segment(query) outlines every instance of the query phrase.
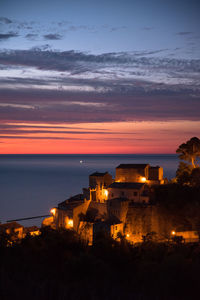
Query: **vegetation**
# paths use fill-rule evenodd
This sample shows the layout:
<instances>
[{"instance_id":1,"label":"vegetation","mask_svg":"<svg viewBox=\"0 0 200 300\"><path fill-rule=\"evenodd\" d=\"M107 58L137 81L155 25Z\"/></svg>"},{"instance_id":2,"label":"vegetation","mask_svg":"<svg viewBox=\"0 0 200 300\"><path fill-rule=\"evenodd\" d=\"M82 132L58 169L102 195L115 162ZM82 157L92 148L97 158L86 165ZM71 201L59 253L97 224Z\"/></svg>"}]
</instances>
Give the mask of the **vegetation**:
<instances>
[{"instance_id":1,"label":"vegetation","mask_svg":"<svg viewBox=\"0 0 200 300\"><path fill-rule=\"evenodd\" d=\"M200 141L197 137L193 137L188 141L187 142L180 145L176 151L178 154L179 152L179 158L188 162L186 163L181 161L177 170L176 175L176 180L178 184L185 185L196 186L200 186L200 169L199 165L198 160L200 157Z\"/></svg>"},{"instance_id":2,"label":"vegetation","mask_svg":"<svg viewBox=\"0 0 200 300\"><path fill-rule=\"evenodd\" d=\"M198 162L198 158L200 158L200 141L197 137L193 137L188 141L187 142L180 145L176 151L176 153L179 153L179 158L183 160L187 161L191 163L193 168L199 167Z\"/></svg>"},{"instance_id":3,"label":"vegetation","mask_svg":"<svg viewBox=\"0 0 200 300\"><path fill-rule=\"evenodd\" d=\"M66 299L70 300L79 299L97 300L104 299L148 300L155 299L195 299L198 292L200 281L199 275L200 267L200 248L199 244L184 245L175 243L159 244L155 243L148 239L140 245L133 247L124 239L119 244L109 237L99 234L95 246L89 247L81 242L73 231L61 230L57 231L45 228L40 236L24 238L20 243L16 243L9 247L1 244L0 251L0 297L2 300L17 299L53 299Z\"/></svg>"}]
</instances>

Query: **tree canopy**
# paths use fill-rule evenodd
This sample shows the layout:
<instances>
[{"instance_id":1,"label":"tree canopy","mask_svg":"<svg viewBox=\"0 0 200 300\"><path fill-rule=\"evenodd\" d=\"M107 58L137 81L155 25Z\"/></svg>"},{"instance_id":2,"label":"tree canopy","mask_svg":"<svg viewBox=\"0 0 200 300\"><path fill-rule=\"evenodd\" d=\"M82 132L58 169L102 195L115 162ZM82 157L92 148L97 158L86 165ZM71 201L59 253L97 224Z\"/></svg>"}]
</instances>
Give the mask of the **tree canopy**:
<instances>
[{"instance_id":1,"label":"tree canopy","mask_svg":"<svg viewBox=\"0 0 200 300\"><path fill-rule=\"evenodd\" d=\"M190 162L193 168L195 168L199 167L198 160L199 157L200 159L200 139L196 138L198 137L193 137L185 143L181 144L175 152L179 154L179 158L182 160L184 160Z\"/></svg>"}]
</instances>

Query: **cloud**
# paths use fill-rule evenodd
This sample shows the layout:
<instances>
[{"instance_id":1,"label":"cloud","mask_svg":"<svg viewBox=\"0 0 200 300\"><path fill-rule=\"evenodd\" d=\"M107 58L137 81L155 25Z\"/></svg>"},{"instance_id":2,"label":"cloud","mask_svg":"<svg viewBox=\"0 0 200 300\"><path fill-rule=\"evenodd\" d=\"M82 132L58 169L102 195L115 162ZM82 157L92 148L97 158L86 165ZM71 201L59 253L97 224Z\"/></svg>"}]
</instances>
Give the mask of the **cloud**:
<instances>
[{"instance_id":1,"label":"cloud","mask_svg":"<svg viewBox=\"0 0 200 300\"><path fill-rule=\"evenodd\" d=\"M156 53L165 50L133 52L107 53L97 55L73 51L66 51L62 52L37 48L27 50L0 50L0 62L4 76L0 75L0 87L1 91L0 100L0 119L31 122L55 122L72 123L109 122L139 120L157 120L182 119L196 120L200 118L200 103L199 99L200 89L199 78L200 60L180 59L164 57L156 57Z\"/></svg>"},{"instance_id":2,"label":"cloud","mask_svg":"<svg viewBox=\"0 0 200 300\"><path fill-rule=\"evenodd\" d=\"M13 106L5 107L1 107L0 112L0 119L6 121L10 120L23 122L72 123L88 123L107 122L130 121L151 120L200 120L200 102L198 98L191 98L187 92L183 91L180 93L170 95L167 91L163 93L136 92L125 93L111 92L107 94L70 93L65 91L36 91L27 89L26 91L18 90L13 91L9 90L2 90L0 99L4 101L25 105L34 105L38 109L25 109ZM106 104L102 106L89 105L89 102L93 103L94 99L98 103ZM82 105L76 104L78 102L82 103Z\"/></svg>"},{"instance_id":3,"label":"cloud","mask_svg":"<svg viewBox=\"0 0 200 300\"><path fill-rule=\"evenodd\" d=\"M12 20L11 20L8 18L4 17L0 17L0 23L9 24L13 23Z\"/></svg>"},{"instance_id":4,"label":"cloud","mask_svg":"<svg viewBox=\"0 0 200 300\"><path fill-rule=\"evenodd\" d=\"M83 25L78 25L80 26L74 25L72 25L68 27L67 30L68 31L74 31L83 30L87 30L94 29L94 27L91 27Z\"/></svg>"},{"instance_id":5,"label":"cloud","mask_svg":"<svg viewBox=\"0 0 200 300\"><path fill-rule=\"evenodd\" d=\"M149 26L141 28L143 30L148 31L153 30L153 27L147 27Z\"/></svg>"},{"instance_id":6,"label":"cloud","mask_svg":"<svg viewBox=\"0 0 200 300\"><path fill-rule=\"evenodd\" d=\"M62 35L58 34L47 34L43 36L45 38L43 39L50 40L61 40L62 39Z\"/></svg>"},{"instance_id":7,"label":"cloud","mask_svg":"<svg viewBox=\"0 0 200 300\"><path fill-rule=\"evenodd\" d=\"M24 37L27 38L27 39L32 41L35 40L38 36L38 34L28 34Z\"/></svg>"},{"instance_id":8,"label":"cloud","mask_svg":"<svg viewBox=\"0 0 200 300\"><path fill-rule=\"evenodd\" d=\"M127 26L118 26L120 27L117 26L115 27L111 27L110 30L111 32L116 31L127 29Z\"/></svg>"},{"instance_id":9,"label":"cloud","mask_svg":"<svg viewBox=\"0 0 200 300\"><path fill-rule=\"evenodd\" d=\"M100 71L104 70L104 74L106 67L108 72L112 67L114 68L119 67L128 73L129 68L138 69L142 67L148 68L152 71L154 68L158 71L163 68L165 71L171 70L180 72L187 71L198 71L200 66L200 60L195 60L177 59L153 57L153 55L168 50L166 49L162 49L154 51L146 51L126 53L127 52L112 53L108 53L97 55L74 51L65 51L61 52L57 51L45 51L49 45L45 45L45 48L38 47L27 50L0 51L0 63L13 66L16 65L35 67L42 70L48 70L78 72L83 73L91 70L94 71Z\"/></svg>"},{"instance_id":10,"label":"cloud","mask_svg":"<svg viewBox=\"0 0 200 300\"><path fill-rule=\"evenodd\" d=\"M179 32L176 34L182 36L189 35L193 34L193 32L188 31L184 31L183 32Z\"/></svg>"},{"instance_id":11,"label":"cloud","mask_svg":"<svg viewBox=\"0 0 200 300\"><path fill-rule=\"evenodd\" d=\"M56 130L58 129L54 127L55 130L41 130L40 127L37 131L37 129L33 130L28 130L20 129L16 130L12 129L0 129L0 134L3 134L7 136L9 133L9 135L14 134L12 135L18 134L16 135L25 134L42 134L46 133L51 134L65 134L69 135L70 134L74 135L79 134L77 135L90 134L94 134L94 133L99 135L100 134L106 134L108 135L113 134L117 134L117 132L98 131L97 132L89 131L80 131L60 130Z\"/></svg>"},{"instance_id":12,"label":"cloud","mask_svg":"<svg viewBox=\"0 0 200 300\"><path fill-rule=\"evenodd\" d=\"M0 36L0 40L6 40L10 38L17 37L18 35L18 34L13 32L9 32L9 33L2 34L1 32Z\"/></svg>"},{"instance_id":13,"label":"cloud","mask_svg":"<svg viewBox=\"0 0 200 300\"><path fill-rule=\"evenodd\" d=\"M10 107L14 108L27 109L35 109L35 107L31 105L18 104L8 103L0 103L0 107Z\"/></svg>"},{"instance_id":14,"label":"cloud","mask_svg":"<svg viewBox=\"0 0 200 300\"><path fill-rule=\"evenodd\" d=\"M80 138L64 137L58 137L46 136L40 137L42 136L35 137L37 136L19 136L15 135L11 136L1 136L0 134L0 139L22 139L39 140L47 140L45 139L50 140L80 140Z\"/></svg>"}]
</instances>

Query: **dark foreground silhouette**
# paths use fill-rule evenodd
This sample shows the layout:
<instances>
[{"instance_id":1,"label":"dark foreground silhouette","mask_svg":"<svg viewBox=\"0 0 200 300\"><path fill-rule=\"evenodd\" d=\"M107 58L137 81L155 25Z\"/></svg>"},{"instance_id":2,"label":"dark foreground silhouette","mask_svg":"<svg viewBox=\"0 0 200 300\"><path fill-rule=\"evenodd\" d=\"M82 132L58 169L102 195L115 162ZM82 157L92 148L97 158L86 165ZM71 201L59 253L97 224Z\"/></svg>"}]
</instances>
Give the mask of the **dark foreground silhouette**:
<instances>
[{"instance_id":1,"label":"dark foreground silhouette","mask_svg":"<svg viewBox=\"0 0 200 300\"><path fill-rule=\"evenodd\" d=\"M0 300L15 299L43 299L74 300L85 299L89 300L110 299L135 299L139 300L148 299L197 299L199 294L200 278L200 244L185 244L173 243L159 244L148 240L142 244L134 247L128 244L123 237L119 243L102 234L97 235L95 246L89 247L79 240L78 236L72 231L61 230L57 231L44 227L40 236L34 237L27 237L20 242L16 242L12 246L6 247L7 237L1 235L0 260Z\"/></svg>"}]
</instances>

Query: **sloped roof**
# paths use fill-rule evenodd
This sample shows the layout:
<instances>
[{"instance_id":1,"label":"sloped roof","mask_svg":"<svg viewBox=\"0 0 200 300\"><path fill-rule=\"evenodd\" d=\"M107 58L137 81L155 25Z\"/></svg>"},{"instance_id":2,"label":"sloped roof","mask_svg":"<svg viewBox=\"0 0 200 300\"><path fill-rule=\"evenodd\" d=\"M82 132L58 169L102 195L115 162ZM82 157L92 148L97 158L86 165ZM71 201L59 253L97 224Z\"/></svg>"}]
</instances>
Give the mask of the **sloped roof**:
<instances>
[{"instance_id":1,"label":"sloped roof","mask_svg":"<svg viewBox=\"0 0 200 300\"><path fill-rule=\"evenodd\" d=\"M116 168L116 169L120 168L127 169L144 169L148 166L150 165L148 164L121 164L117 167Z\"/></svg>"},{"instance_id":2,"label":"sloped roof","mask_svg":"<svg viewBox=\"0 0 200 300\"><path fill-rule=\"evenodd\" d=\"M73 204L76 203L76 204L84 201L84 195L82 194L79 194L75 195L65 200L64 201L59 203L58 206L59 208L68 206L69 208L69 204Z\"/></svg>"},{"instance_id":3,"label":"sloped roof","mask_svg":"<svg viewBox=\"0 0 200 300\"><path fill-rule=\"evenodd\" d=\"M110 184L108 188L126 189L135 189L140 190L145 184L145 183L129 182L115 182L111 184L111 186Z\"/></svg>"},{"instance_id":4,"label":"sloped roof","mask_svg":"<svg viewBox=\"0 0 200 300\"><path fill-rule=\"evenodd\" d=\"M150 169L159 169L161 167L159 166L150 166Z\"/></svg>"},{"instance_id":5,"label":"sloped roof","mask_svg":"<svg viewBox=\"0 0 200 300\"><path fill-rule=\"evenodd\" d=\"M94 176L101 177L105 176L105 175L109 173L107 172L95 172L91 174L90 175L90 176Z\"/></svg>"}]
</instances>

